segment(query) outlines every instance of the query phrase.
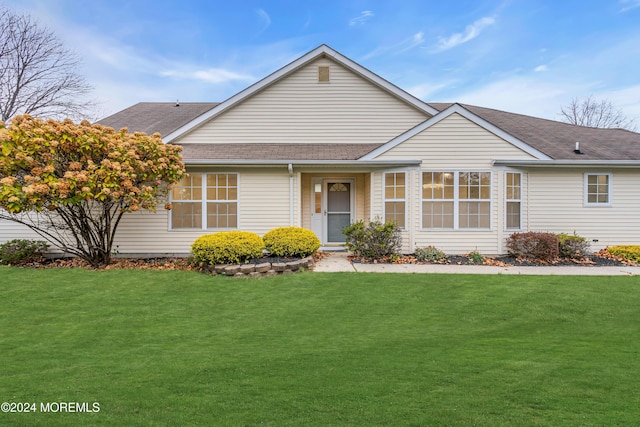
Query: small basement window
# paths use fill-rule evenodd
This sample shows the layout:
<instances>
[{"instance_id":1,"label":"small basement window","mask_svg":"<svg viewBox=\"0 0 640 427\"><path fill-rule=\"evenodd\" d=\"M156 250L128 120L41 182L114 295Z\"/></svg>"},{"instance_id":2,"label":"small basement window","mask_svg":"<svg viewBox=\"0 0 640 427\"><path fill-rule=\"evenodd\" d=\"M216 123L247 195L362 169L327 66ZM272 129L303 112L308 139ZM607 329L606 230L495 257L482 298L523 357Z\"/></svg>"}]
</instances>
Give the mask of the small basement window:
<instances>
[{"instance_id":1,"label":"small basement window","mask_svg":"<svg viewBox=\"0 0 640 427\"><path fill-rule=\"evenodd\" d=\"M318 82L323 83L329 83L330 81L330 67L328 66L319 66L318 69Z\"/></svg>"}]
</instances>

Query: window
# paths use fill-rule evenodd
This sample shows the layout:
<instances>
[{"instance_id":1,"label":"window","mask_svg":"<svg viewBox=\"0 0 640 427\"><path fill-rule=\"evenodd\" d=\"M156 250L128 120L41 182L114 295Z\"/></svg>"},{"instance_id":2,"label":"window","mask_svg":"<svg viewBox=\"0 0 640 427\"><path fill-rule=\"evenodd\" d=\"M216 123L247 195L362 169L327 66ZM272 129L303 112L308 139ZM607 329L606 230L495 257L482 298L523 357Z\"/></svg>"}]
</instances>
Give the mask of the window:
<instances>
[{"instance_id":1,"label":"window","mask_svg":"<svg viewBox=\"0 0 640 427\"><path fill-rule=\"evenodd\" d=\"M391 173L385 173L385 221L393 221L401 228L405 228L406 186L405 172L393 172Z\"/></svg>"},{"instance_id":2,"label":"window","mask_svg":"<svg viewBox=\"0 0 640 427\"><path fill-rule=\"evenodd\" d=\"M171 229L237 229L238 216L237 209L238 175L234 173L191 173L184 177L180 183L172 189Z\"/></svg>"},{"instance_id":3,"label":"window","mask_svg":"<svg viewBox=\"0 0 640 427\"><path fill-rule=\"evenodd\" d=\"M440 228L454 228L454 172L424 172L422 175L423 180L422 187L422 196L423 200L422 207L422 227L435 229Z\"/></svg>"},{"instance_id":4,"label":"window","mask_svg":"<svg viewBox=\"0 0 640 427\"><path fill-rule=\"evenodd\" d=\"M586 205L594 205L607 206L611 204L610 197L610 188L611 174L585 174L585 195Z\"/></svg>"},{"instance_id":5,"label":"window","mask_svg":"<svg viewBox=\"0 0 640 427\"><path fill-rule=\"evenodd\" d=\"M489 172L459 172L459 228L490 228L490 210L491 188L491 176Z\"/></svg>"},{"instance_id":6,"label":"window","mask_svg":"<svg viewBox=\"0 0 640 427\"><path fill-rule=\"evenodd\" d=\"M521 229L521 173L506 172L506 229Z\"/></svg>"},{"instance_id":7,"label":"window","mask_svg":"<svg viewBox=\"0 0 640 427\"><path fill-rule=\"evenodd\" d=\"M444 172L422 172L422 228L427 229L490 229L491 195L491 172L462 172L446 171Z\"/></svg>"}]
</instances>

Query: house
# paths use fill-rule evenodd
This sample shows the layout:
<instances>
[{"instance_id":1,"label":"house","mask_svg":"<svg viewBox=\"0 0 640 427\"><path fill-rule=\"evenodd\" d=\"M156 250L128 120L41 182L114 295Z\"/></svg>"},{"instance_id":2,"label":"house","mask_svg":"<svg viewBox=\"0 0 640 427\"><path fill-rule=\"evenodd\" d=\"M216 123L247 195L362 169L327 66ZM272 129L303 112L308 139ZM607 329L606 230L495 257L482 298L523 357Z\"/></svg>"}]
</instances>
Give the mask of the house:
<instances>
[{"instance_id":1,"label":"house","mask_svg":"<svg viewBox=\"0 0 640 427\"><path fill-rule=\"evenodd\" d=\"M410 254L415 248L433 245L452 255L477 250L484 254L506 253L505 240L511 233L529 231L574 232L589 239L594 249L617 244L640 243L640 134L619 129L594 129L458 103L425 103L324 44L221 103L139 103L100 121L107 126L147 132L161 132L164 142L182 145L188 176L171 192L172 211L127 213L118 231L117 247L121 254L188 254L192 242L202 234L237 229L263 234L275 227L293 225L314 230L325 247L344 244L343 227L356 220L377 218L396 221L402 229L403 251ZM0 241L25 235L25 231L12 224L0 223Z\"/></svg>"}]
</instances>

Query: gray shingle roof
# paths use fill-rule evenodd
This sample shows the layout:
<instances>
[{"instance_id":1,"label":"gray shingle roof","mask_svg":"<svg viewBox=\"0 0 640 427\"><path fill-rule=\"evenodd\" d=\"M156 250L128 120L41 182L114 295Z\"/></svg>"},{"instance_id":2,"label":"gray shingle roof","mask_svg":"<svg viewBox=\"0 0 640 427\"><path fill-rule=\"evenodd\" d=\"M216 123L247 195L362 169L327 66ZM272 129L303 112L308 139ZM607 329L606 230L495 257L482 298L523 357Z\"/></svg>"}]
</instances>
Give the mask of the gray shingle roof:
<instances>
[{"instance_id":1,"label":"gray shingle roof","mask_svg":"<svg viewBox=\"0 0 640 427\"><path fill-rule=\"evenodd\" d=\"M578 126L560 122L470 105L460 104L466 109L536 149L544 153L555 160L640 160L640 134L622 129L603 129ZM430 103L431 106L441 111L449 107L453 103ZM580 149L583 154L576 154L574 150L576 142L580 142Z\"/></svg>"},{"instance_id":2,"label":"gray shingle roof","mask_svg":"<svg viewBox=\"0 0 640 427\"><path fill-rule=\"evenodd\" d=\"M222 143L220 144L183 144L183 150L182 154L185 161L202 160L268 160L355 160L380 146L381 144L283 144L236 143L230 144Z\"/></svg>"},{"instance_id":3,"label":"gray shingle roof","mask_svg":"<svg viewBox=\"0 0 640 427\"><path fill-rule=\"evenodd\" d=\"M555 121L471 105L460 104L466 109L518 139L556 160L640 160L640 133L619 129L601 129L577 126ZM355 160L381 146L379 144L184 144L183 157L187 160ZM174 103L157 103L141 102L99 121L99 123L119 129L125 127L132 131L141 131L151 134L158 131L164 137L218 105L218 103L182 103L178 106ZM431 107L441 111L449 107L453 103L429 103ZM579 141L582 154L574 153L575 143Z\"/></svg>"},{"instance_id":4,"label":"gray shingle roof","mask_svg":"<svg viewBox=\"0 0 640 427\"><path fill-rule=\"evenodd\" d=\"M199 116L217 106L220 103L179 103L141 102L134 105L101 120L98 123L114 128L117 130L127 127L130 132L139 131L151 134L158 132L164 137L177 129L190 122Z\"/></svg>"}]
</instances>

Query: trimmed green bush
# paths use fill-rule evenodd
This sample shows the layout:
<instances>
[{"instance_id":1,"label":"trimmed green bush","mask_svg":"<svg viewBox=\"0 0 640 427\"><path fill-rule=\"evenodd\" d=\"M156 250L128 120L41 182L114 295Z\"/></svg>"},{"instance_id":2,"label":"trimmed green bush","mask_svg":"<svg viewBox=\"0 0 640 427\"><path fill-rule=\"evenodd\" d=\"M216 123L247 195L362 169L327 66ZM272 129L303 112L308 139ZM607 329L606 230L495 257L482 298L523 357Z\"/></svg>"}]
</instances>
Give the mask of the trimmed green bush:
<instances>
[{"instance_id":1,"label":"trimmed green bush","mask_svg":"<svg viewBox=\"0 0 640 427\"><path fill-rule=\"evenodd\" d=\"M636 262L640 262L640 245L621 245L615 246L607 247L607 251L611 254L622 258L627 260Z\"/></svg>"},{"instance_id":2,"label":"trimmed green bush","mask_svg":"<svg viewBox=\"0 0 640 427\"><path fill-rule=\"evenodd\" d=\"M415 258L419 261L422 262L428 261L431 262L443 260L447 255L441 250L433 246L426 246L428 247L420 248L416 249L414 253Z\"/></svg>"},{"instance_id":3,"label":"trimmed green bush","mask_svg":"<svg viewBox=\"0 0 640 427\"><path fill-rule=\"evenodd\" d=\"M517 258L531 260L550 261L557 260L559 253L558 237L555 233L533 232L527 232L525 233L515 233L508 237L506 244L509 254Z\"/></svg>"},{"instance_id":4,"label":"trimmed green bush","mask_svg":"<svg viewBox=\"0 0 640 427\"><path fill-rule=\"evenodd\" d=\"M262 252L265 246L263 241L258 234L250 232L240 231L230 231L226 232L220 232L202 236L195 240L191 247L193 256L196 262L212 265L219 264L231 264L244 263L253 258L257 258L262 256Z\"/></svg>"},{"instance_id":5,"label":"trimmed green bush","mask_svg":"<svg viewBox=\"0 0 640 427\"><path fill-rule=\"evenodd\" d=\"M559 247L559 256L565 258L582 258L588 255L590 245L584 237L579 236L575 233L571 235L564 233L557 234Z\"/></svg>"},{"instance_id":6,"label":"trimmed green bush","mask_svg":"<svg viewBox=\"0 0 640 427\"><path fill-rule=\"evenodd\" d=\"M387 222L383 224L379 218L370 222L365 226L364 221L360 220L345 228L343 232L346 236L346 247L353 252L355 256L371 259L382 259L386 257L393 257L399 254L401 243L400 229L395 222Z\"/></svg>"},{"instance_id":7,"label":"trimmed green bush","mask_svg":"<svg viewBox=\"0 0 640 427\"><path fill-rule=\"evenodd\" d=\"M273 229L266 233L263 237L263 241L268 252L275 256L293 256L306 257L316 252L321 244L315 233L308 229L293 227L281 227Z\"/></svg>"},{"instance_id":8,"label":"trimmed green bush","mask_svg":"<svg viewBox=\"0 0 640 427\"><path fill-rule=\"evenodd\" d=\"M21 265L31 263L40 260L49 247L47 243L43 241L18 239L16 239L0 245L0 264L7 265Z\"/></svg>"}]
</instances>

